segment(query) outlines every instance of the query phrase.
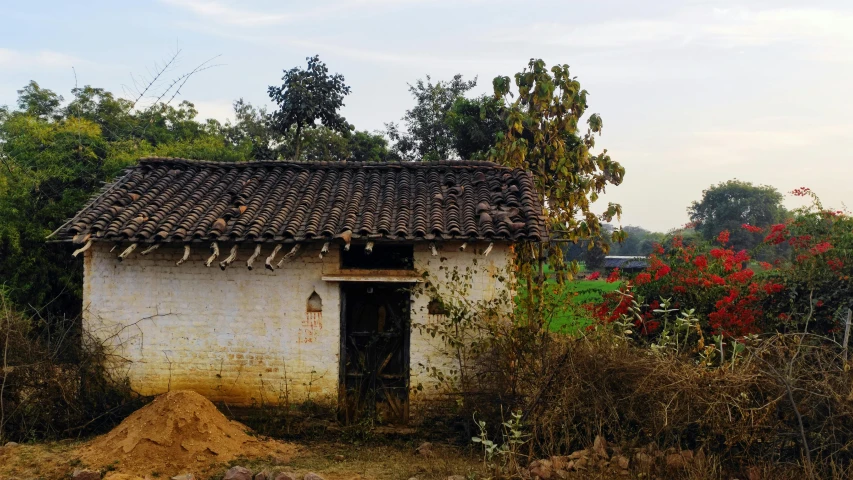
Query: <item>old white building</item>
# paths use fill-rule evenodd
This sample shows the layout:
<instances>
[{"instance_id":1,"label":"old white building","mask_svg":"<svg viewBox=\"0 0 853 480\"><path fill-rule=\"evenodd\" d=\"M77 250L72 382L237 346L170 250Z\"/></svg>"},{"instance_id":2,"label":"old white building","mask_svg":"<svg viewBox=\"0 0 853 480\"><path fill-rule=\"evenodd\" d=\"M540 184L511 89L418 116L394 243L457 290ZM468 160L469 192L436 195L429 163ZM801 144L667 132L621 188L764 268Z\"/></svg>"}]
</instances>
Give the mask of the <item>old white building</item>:
<instances>
[{"instance_id":1,"label":"old white building","mask_svg":"<svg viewBox=\"0 0 853 480\"><path fill-rule=\"evenodd\" d=\"M428 277L441 281L453 267L471 270L471 298L490 299L507 287L500 280L511 259L511 246L514 241L545 239L546 233L541 209L528 173L483 162L396 163L297 163L275 162L226 163L150 158L127 170L60 230L60 238L73 242L85 253L84 329L113 347L116 373L128 376L134 389L143 394L157 394L172 389L191 389L217 400L239 405L304 401L340 402L345 411L365 402L383 405L386 416L405 421L434 380L429 368L448 368L452 361L435 339L416 326L439 320L420 284Z\"/></svg>"}]
</instances>

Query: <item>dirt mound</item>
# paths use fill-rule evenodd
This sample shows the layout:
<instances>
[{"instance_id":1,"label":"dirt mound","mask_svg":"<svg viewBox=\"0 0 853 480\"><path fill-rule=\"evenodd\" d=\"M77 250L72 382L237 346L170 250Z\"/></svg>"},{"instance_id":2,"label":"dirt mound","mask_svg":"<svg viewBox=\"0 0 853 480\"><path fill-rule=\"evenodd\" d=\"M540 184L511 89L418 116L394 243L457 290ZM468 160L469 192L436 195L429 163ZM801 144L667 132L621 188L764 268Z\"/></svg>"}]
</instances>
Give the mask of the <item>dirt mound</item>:
<instances>
[{"instance_id":1,"label":"dirt mound","mask_svg":"<svg viewBox=\"0 0 853 480\"><path fill-rule=\"evenodd\" d=\"M262 441L247 434L245 426L227 419L209 400L192 391L174 391L159 396L151 403L135 412L110 432L95 439L80 451L80 457L88 465L99 468L110 465L119 471L146 474L157 472L163 474L204 471L213 466L240 457L254 458L271 456L288 457L295 451L294 447L284 443L272 441Z\"/></svg>"}]
</instances>

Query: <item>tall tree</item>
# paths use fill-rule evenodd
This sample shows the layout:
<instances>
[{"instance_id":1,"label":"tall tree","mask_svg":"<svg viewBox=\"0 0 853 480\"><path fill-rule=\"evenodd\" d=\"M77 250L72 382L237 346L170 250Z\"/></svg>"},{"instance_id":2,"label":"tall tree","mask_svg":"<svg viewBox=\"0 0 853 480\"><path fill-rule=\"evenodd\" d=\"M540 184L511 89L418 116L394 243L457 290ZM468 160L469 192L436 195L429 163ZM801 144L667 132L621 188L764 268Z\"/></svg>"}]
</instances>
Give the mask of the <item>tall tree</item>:
<instances>
[{"instance_id":1,"label":"tall tree","mask_svg":"<svg viewBox=\"0 0 853 480\"><path fill-rule=\"evenodd\" d=\"M352 128L337 111L344 105L343 98L352 91L345 83L345 78L340 74L330 75L326 64L316 56L307 58L307 69L296 67L284 72L282 86L268 86L268 94L278 107L272 114L271 127L284 136L294 127L294 146L295 158L300 158L304 130L314 128L318 121L327 128L346 135Z\"/></svg>"},{"instance_id":2,"label":"tall tree","mask_svg":"<svg viewBox=\"0 0 853 480\"><path fill-rule=\"evenodd\" d=\"M449 113L457 100L463 97L465 93L475 87L477 80L465 81L461 74L456 74L451 81L440 81L433 83L431 77L427 75L425 80L419 80L413 85L409 84L409 89L417 104L403 116L404 130L394 123L386 124L388 135L395 143L394 150L401 158L408 160L422 160L427 161L459 158L455 146L455 140L448 121Z\"/></svg>"},{"instance_id":3,"label":"tall tree","mask_svg":"<svg viewBox=\"0 0 853 480\"><path fill-rule=\"evenodd\" d=\"M495 145L498 133L505 129L505 125L501 117L503 106L503 100L487 94L477 98L472 99L461 97L455 101L446 118L446 122L453 138L453 146L459 156L464 159L471 159L486 158L491 148Z\"/></svg>"},{"instance_id":4,"label":"tall tree","mask_svg":"<svg viewBox=\"0 0 853 480\"><path fill-rule=\"evenodd\" d=\"M241 98L233 103L235 123L228 121L223 128L223 132L230 142L235 145L247 144L250 149L250 158L254 160L272 160L278 158L280 150L284 143L284 136L270 127L271 117L265 107L255 107Z\"/></svg>"},{"instance_id":5,"label":"tall tree","mask_svg":"<svg viewBox=\"0 0 853 480\"><path fill-rule=\"evenodd\" d=\"M43 89L36 81L32 80L24 87L17 91L18 95L18 108L36 117L45 118L53 116L57 111L63 99L63 97L48 89Z\"/></svg>"},{"instance_id":6,"label":"tall tree","mask_svg":"<svg viewBox=\"0 0 853 480\"><path fill-rule=\"evenodd\" d=\"M724 230L729 230L731 245L737 249L751 249L760 243L764 237L760 234L741 227L745 225L762 228L780 223L786 218L787 212L782 203L784 196L772 186L757 185L735 179L712 186L703 192L701 200L693 202L688 210L692 222L705 240L712 241Z\"/></svg>"},{"instance_id":7,"label":"tall tree","mask_svg":"<svg viewBox=\"0 0 853 480\"><path fill-rule=\"evenodd\" d=\"M349 137L350 159L355 161L368 162L399 160L399 157L389 151L387 139L380 133L373 133L366 131L358 131Z\"/></svg>"},{"instance_id":8,"label":"tall tree","mask_svg":"<svg viewBox=\"0 0 853 480\"><path fill-rule=\"evenodd\" d=\"M576 242L581 240L600 236L602 232L602 221L610 221L621 213L621 206L610 203L605 211L598 214L593 211L592 205L608 185L620 185L624 175L624 168L609 157L606 149L596 155L591 152L595 145L595 134L601 133L603 123L600 115L592 114L587 119L588 129L581 135L579 126L587 108L587 92L574 77L570 77L568 65L556 65L549 70L543 60L531 59L527 67L514 76L514 82L507 76L496 77L493 82L495 97L505 99L505 130L499 134L497 142L489 157L497 163L527 170L531 173L549 224L562 226L562 231L551 233ZM537 244L534 249L518 249L523 254L518 258L523 264L536 265L542 279L542 265L545 258L550 255L549 263L558 270L561 279L565 271L562 256L562 250L553 244ZM625 236L621 229L610 234L612 240L619 241ZM515 100L510 100L513 82L518 91Z\"/></svg>"}]
</instances>

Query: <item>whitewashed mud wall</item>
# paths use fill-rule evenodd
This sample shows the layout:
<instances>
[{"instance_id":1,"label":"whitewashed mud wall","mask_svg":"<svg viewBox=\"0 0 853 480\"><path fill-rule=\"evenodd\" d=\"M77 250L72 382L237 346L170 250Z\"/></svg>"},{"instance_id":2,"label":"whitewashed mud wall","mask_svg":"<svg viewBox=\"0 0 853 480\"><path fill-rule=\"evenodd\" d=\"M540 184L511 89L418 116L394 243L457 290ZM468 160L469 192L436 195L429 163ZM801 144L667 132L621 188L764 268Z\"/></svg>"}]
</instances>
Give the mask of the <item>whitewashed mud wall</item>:
<instances>
[{"instance_id":1,"label":"whitewashed mud wall","mask_svg":"<svg viewBox=\"0 0 853 480\"><path fill-rule=\"evenodd\" d=\"M439 255L432 256L427 246L415 247L415 267L422 272L429 272L429 277L436 285L442 296L459 295L463 289L470 304L496 299L509 285L500 279L506 276L511 257L510 246L496 243L487 257L482 255L488 243L468 244L465 251L459 252L459 243L448 243L439 250ZM439 337L434 338L419 327L448 321L443 315L429 315L428 307L431 298L416 287L413 297L412 319L413 325L410 347L410 381L412 402L442 398L444 386L430 370L435 367L445 374L459 369L457 358ZM452 281L452 274L454 270L462 277L462 281Z\"/></svg>"},{"instance_id":2,"label":"whitewashed mud wall","mask_svg":"<svg viewBox=\"0 0 853 480\"><path fill-rule=\"evenodd\" d=\"M184 252L180 246L164 246L143 257L137 251L121 263L116 258L118 252L109 252L111 245L97 244L86 253L84 287L84 326L93 336L111 345L116 356L113 365L116 374L128 376L134 389L143 394L156 394L175 389L192 389L213 400L238 405L253 405L303 401L309 398L321 402L337 401L340 343L340 283L321 280L323 273L336 273L340 260L335 246L323 260L318 257L320 244L304 246L298 255L273 272L263 268L263 260L273 247L266 245L250 272L244 263L251 253L251 247L241 247L236 261L223 272L215 264L209 268L203 265L209 255L208 244L194 244L189 260L181 266L174 265ZM490 299L504 286L495 278L507 265L508 246L496 244L488 257L479 256L486 244L470 244L464 253L458 251L459 244L440 245L439 256L432 256L426 244L415 245L415 268L438 272L438 265L476 268L471 297ZM442 346L413 327L410 346L411 386L423 386L423 392L412 396L413 404L433 391L434 378L427 374L427 367L451 368L452 360L444 356ZM430 298L413 293L412 320L415 324L438 320L429 316L426 306ZM220 245L222 259L227 255L231 245ZM374 255L381 254L381 245L377 245Z\"/></svg>"}]
</instances>

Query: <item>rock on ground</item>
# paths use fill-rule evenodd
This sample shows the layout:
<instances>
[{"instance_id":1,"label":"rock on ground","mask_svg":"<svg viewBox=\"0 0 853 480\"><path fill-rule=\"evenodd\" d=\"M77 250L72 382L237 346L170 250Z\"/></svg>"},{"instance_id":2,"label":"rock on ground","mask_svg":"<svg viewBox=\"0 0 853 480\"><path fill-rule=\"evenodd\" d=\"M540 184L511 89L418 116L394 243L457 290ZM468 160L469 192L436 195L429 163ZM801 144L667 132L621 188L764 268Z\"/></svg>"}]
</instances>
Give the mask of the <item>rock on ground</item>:
<instances>
[{"instance_id":1,"label":"rock on ground","mask_svg":"<svg viewBox=\"0 0 853 480\"><path fill-rule=\"evenodd\" d=\"M241 466L234 466L227 471L223 477L223 480L252 480L252 473L247 469Z\"/></svg>"},{"instance_id":2,"label":"rock on ground","mask_svg":"<svg viewBox=\"0 0 853 480\"><path fill-rule=\"evenodd\" d=\"M593 452L597 455L603 458L608 458L607 447L607 441L600 435L595 437L593 447Z\"/></svg>"},{"instance_id":3,"label":"rock on ground","mask_svg":"<svg viewBox=\"0 0 853 480\"><path fill-rule=\"evenodd\" d=\"M531 476L535 478L537 477L543 480L550 480L553 474L552 462L548 460L535 460L529 465L528 469Z\"/></svg>"},{"instance_id":4,"label":"rock on ground","mask_svg":"<svg viewBox=\"0 0 853 480\"><path fill-rule=\"evenodd\" d=\"M73 472L72 476L72 480L100 480L101 476L100 472L86 469L78 469Z\"/></svg>"},{"instance_id":5,"label":"rock on ground","mask_svg":"<svg viewBox=\"0 0 853 480\"><path fill-rule=\"evenodd\" d=\"M643 452L639 452L635 454L634 458L637 464L642 468L647 469L651 467L654 462L654 458L648 454Z\"/></svg>"},{"instance_id":6,"label":"rock on ground","mask_svg":"<svg viewBox=\"0 0 853 480\"><path fill-rule=\"evenodd\" d=\"M308 472L303 478L303 480L324 480L323 477L322 477L315 473L311 472Z\"/></svg>"},{"instance_id":7,"label":"rock on ground","mask_svg":"<svg viewBox=\"0 0 853 480\"><path fill-rule=\"evenodd\" d=\"M428 442L424 442L415 450L418 454L425 457L430 458L434 456L432 448L432 443Z\"/></svg>"},{"instance_id":8,"label":"rock on ground","mask_svg":"<svg viewBox=\"0 0 853 480\"><path fill-rule=\"evenodd\" d=\"M666 455L665 460L666 466L669 470L674 471L681 470L687 466L687 462L685 458L682 454L678 453L674 453Z\"/></svg>"}]
</instances>

